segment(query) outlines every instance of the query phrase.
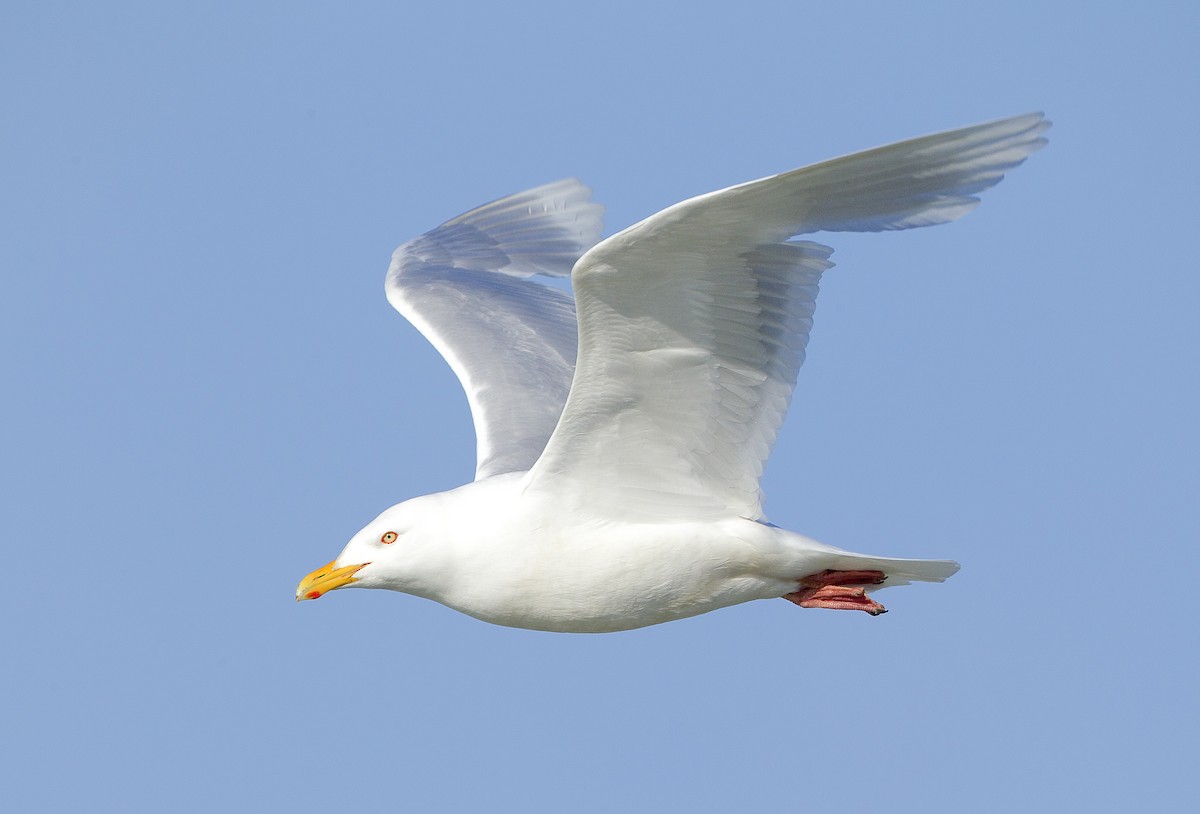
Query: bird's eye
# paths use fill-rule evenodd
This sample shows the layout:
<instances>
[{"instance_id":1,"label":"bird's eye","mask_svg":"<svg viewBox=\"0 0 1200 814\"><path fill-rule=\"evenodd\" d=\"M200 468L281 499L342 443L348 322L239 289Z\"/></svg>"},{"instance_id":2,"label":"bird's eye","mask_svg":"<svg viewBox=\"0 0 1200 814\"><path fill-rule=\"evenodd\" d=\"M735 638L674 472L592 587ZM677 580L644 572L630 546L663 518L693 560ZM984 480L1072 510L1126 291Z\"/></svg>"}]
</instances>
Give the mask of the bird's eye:
<instances>
[{"instance_id":1,"label":"bird's eye","mask_svg":"<svg viewBox=\"0 0 1200 814\"><path fill-rule=\"evenodd\" d=\"M398 536L395 532L389 531L382 535L381 539L381 543L386 544L390 544L395 542Z\"/></svg>"}]
</instances>

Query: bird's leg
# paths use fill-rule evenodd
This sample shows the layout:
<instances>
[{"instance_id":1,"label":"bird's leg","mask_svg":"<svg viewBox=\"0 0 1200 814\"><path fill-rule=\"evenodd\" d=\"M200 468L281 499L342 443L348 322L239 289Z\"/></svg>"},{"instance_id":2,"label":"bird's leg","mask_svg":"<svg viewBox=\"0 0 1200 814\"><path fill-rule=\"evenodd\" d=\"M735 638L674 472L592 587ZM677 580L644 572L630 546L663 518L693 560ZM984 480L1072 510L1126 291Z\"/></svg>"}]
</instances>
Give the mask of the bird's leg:
<instances>
[{"instance_id":1,"label":"bird's leg","mask_svg":"<svg viewBox=\"0 0 1200 814\"><path fill-rule=\"evenodd\" d=\"M828 569L819 573L807 576L799 580L800 587L817 588L828 586L867 585L876 585L881 584L886 580L886 576L882 571L874 570L855 570L837 571Z\"/></svg>"},{"instance_id":2,"label":"bird's leg","mask_svg":"<svg viewBox=\"0 0 1200 814\"><path fill-rule=\"evenodd\" d=\"M882 584L886 578L884 572L872 570L856 570L844 571L827 570L799 579L799 589L782 597L804 608L820 608L862 610L874 616L887 612L884 607L867 596L864 589L856 586Z\"/></svg>"}]
</instances>

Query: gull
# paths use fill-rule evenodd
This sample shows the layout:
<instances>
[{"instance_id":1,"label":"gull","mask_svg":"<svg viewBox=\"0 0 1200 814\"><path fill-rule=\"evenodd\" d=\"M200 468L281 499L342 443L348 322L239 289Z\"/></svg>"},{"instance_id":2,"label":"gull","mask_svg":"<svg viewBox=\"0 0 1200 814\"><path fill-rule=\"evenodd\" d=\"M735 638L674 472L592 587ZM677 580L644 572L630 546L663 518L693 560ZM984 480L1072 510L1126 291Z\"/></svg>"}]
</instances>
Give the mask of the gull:
<instances>
[{"instance_id":1,"label":"gull","mask_svg":"<svg viewBox=\"0 0 1200 814\"><path fill-rule=\"evenodd\" d=\"M891 144L689 198L599 242L603 214L587 187L571 178L494 201L448 221L395 250L386 278L387 300L439 350L466 390L477 439L475 480L450 491L415 497L387 509L353 536L337 558L300 581L298 601L345 587L389 589L423 597L494 624L558 632L613 632L678 620L751 600L782 597L801 607L885 612L870 594L881 587L945 580L960 568L955 561L877 557L842 550L766 522L760 481L803 362L821 275L832 266L829 246L796 237L817 232L897 230L951 222L972 210L983 192L1044 144L1049 122L1036 112ZM570 276L572 294L535 278Z\"/></svg>"}]
</instances>

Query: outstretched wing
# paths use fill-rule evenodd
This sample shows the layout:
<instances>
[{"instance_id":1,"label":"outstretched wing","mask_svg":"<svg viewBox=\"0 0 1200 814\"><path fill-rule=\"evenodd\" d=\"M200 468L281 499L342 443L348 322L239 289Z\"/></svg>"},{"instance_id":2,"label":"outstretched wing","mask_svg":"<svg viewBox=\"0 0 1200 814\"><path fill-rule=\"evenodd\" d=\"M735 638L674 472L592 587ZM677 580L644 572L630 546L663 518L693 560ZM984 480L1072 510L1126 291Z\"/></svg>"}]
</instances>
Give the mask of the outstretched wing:
<instances>
[{"instance_id":1,"label":"outstretched wing","mask_svg":"<svg viewBox=\"0 0 1200 814\"><path fill-rule=\"evenodd\" d=\"M494 201L455 218L396 249L385 283L388 301L430 341L456 373L467 395L477 435L476 480L501 473L527 470L539 456L560 415L568 392L576 357L577 333L574 304L570 294L528 278L535 274L565 277L578 257L600 238L603 208L590 201L590 189L572 178Z\"/></svg>"},{"instance_id":2,"label":"outstretched wing","mask_svg":"<svg viewBox=\"0 0 1200 814\"><path fill-rule=\"evenodd\" d=\"M829 247L788 238L817 231L904 229L946 222L963 216L979 202L975 194L995 184L1046 141L1040 136L1049 125L1038 113L896 143L679 202L604 241L582 256L572 273L580 325L579 361L564 412L541 458L530 472L527 488L551 492L564 508L648 520L737 515L761 518L760 477L785 414L808 338L820 275L829 265Z\"/></svg>"}]
</instances>

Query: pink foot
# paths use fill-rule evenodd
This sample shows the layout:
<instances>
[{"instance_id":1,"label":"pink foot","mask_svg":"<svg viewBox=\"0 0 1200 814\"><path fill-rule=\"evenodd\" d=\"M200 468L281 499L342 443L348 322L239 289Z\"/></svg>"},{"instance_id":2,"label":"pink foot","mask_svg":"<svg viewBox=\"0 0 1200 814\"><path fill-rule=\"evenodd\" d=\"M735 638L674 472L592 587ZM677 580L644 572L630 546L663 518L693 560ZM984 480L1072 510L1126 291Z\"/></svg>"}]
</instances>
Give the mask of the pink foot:
<instances>
[{"instance_id":1,"label":"pink foot","mask_svg":"<svg viewBox=\"0 0 1200 814\"><path fill-rule=\"evenodd\" d=\"M884 606L868 597L863 588L851 586L882 584L886 578L883 572L866 570L844 571L828 570L802 578L799 582L800 590L784 595L784 598L804 608L821 608L855 610L862 610L874 616L887 612Z\"/></svg>"}]
</instances>

